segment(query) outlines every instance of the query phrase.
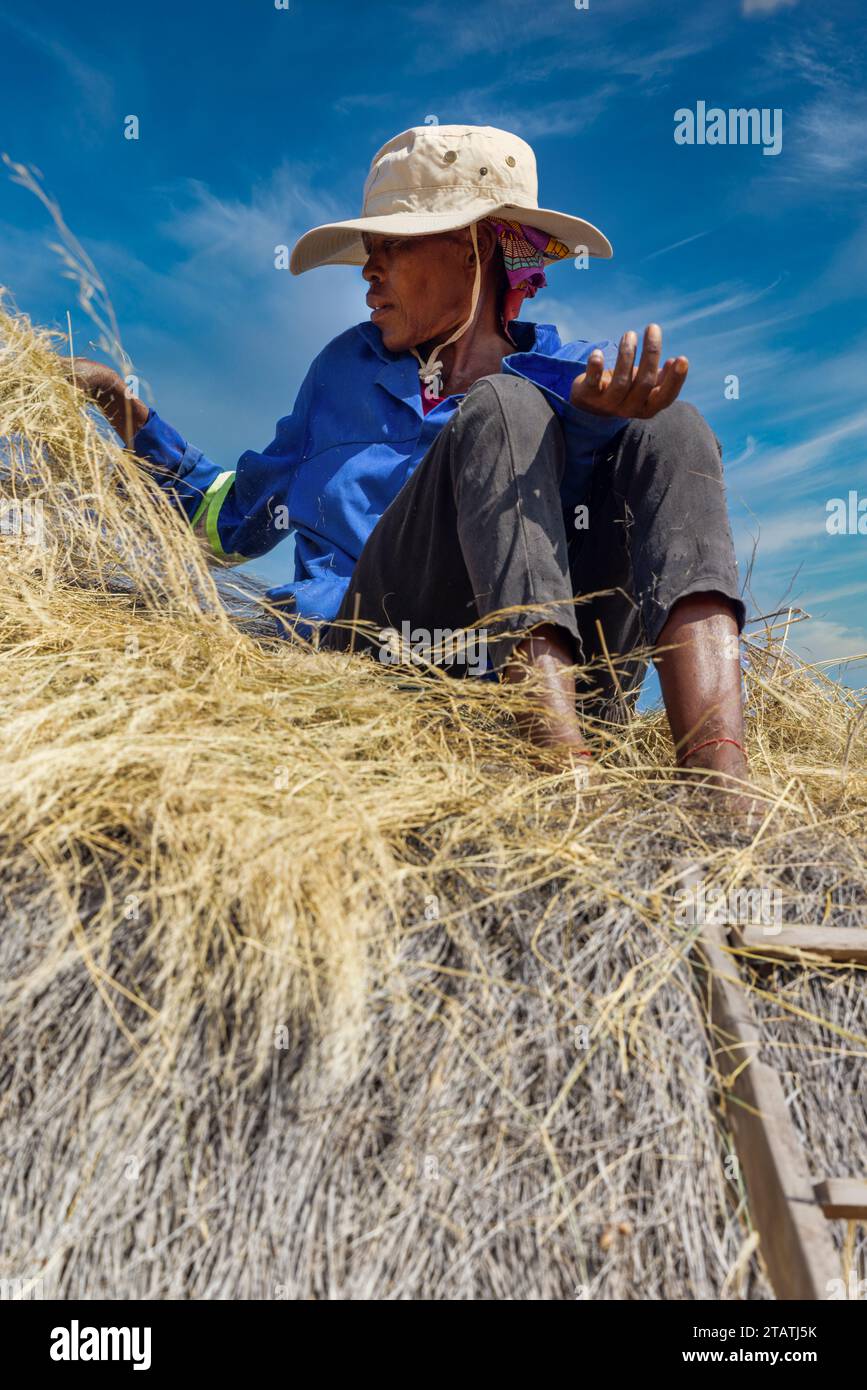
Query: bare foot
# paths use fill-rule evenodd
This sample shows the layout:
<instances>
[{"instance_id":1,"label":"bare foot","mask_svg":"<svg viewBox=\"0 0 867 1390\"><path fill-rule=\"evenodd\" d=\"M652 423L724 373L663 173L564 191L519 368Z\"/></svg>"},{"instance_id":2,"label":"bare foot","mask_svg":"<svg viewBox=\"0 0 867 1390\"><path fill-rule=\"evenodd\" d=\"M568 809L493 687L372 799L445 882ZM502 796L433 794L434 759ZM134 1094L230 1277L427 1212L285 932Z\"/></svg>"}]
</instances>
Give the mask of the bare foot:
<instances>
[{"instance_id":1,"label":"bare foot","mask_svg":"<svg viewBox=\"0 0 867 1390\"><path fill-rule=\"evenodd\" d=\"M746 830L757 830L773 804L768 797L752 779L746 757L724 769L720 767L700 767L694 771L681 769L681 779L698 794L704 792L720 819Z\"/></svg>"},{"instance_id":2,"label":"bare foot","mask_svg":"<svg viewBox=\"0 0 867 1390\"><path fill-rule=\"evenodd\" d=\"M742 749L730 743L724 743L699 751L681 770L681 776L691 787L708 793L713 806L723 821L735 827L753 831L760 826L769 808L769 801L751 778L748 761Z\"/></svg>"}]
</instances>

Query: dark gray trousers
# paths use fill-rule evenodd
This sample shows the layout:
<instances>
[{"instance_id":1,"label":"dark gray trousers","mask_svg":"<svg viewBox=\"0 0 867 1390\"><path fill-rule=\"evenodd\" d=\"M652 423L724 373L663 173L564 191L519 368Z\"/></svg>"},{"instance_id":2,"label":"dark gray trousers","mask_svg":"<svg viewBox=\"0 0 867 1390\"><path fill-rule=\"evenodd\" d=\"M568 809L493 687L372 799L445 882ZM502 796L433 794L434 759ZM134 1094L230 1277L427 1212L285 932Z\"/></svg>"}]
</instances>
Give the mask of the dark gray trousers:
<instances>
[{"instance_id":1,"label":"dark gray trousers","mask_svg":"<svg viewBox=\"0 0 867 1390\"><path fill-rule=\"evenodd\" d=\"M591 704L616 716L619 691L637 693L647 659L628 655L656 642L674 603L687 594L714 590L729 598L741 627L745 618L725 500L720 445L701 415L690 405L677 402L651 420L630 422L595 456L581 529L564 513L560 492L566 452L560 422L543 394L527 379L495 374L477 381L375 528L362 551L336 623L325 635L324 646L374 649L383 657L383 630L429 637L437 661L436 631L482 628L491 665L500 670L521 635L538 623L555 623L574 637L577 659L589 669L579 693ZM350 630L354 620L376 625L373 635ZM456 659L448 669L463 675L469 662ZM609 656L618 674L612 679Z\"/></svg>"}]
</instances>

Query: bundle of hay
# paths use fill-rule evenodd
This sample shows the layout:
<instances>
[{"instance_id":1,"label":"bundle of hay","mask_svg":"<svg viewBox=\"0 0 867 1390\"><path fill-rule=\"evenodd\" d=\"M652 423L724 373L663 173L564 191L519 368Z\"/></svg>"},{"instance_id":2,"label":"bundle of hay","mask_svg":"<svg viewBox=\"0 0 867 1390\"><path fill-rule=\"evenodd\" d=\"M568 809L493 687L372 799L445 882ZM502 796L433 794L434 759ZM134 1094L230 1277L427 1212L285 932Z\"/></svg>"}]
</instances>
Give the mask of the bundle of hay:
<instances>
[{"instance_id":1,"label":"bundle of hay","mask_svg":"<svg viewBox=\"0 0 867 1390\"><path fill-rule=\"evenodd\" d=\"M760 832L732 836L669 781L670 744L658 713L600 733L610 796L584 805L566 778L534 772L513 732L515 690L429 677L268 637L230 613L197 544L148 475L98 425L66 379L50 338L15 315L0 315L0 427L4 502L30 506L31 523L0 535L0 627L4 757L0 770L0 1003L2 1278L41 1278L46 1297L706 1298L771 1296L736 1166L690 959L692 933L672 913L674 864L700 862L708 880L779 885L789 919L855 921L865 900L866 739L854 693L815 677L765 639L751 645L747 672L752 760L767 784L768 816ZM804 1140L847 1177L860 1170L857 1098L867 1029L856 970L784 968L767 1010L768 1048L787 1055ZM864 1277L864 1243L849 1239L844 1258ZM845 1116L831 1142L827 1115Z\"/></svg>"}]
</instances>

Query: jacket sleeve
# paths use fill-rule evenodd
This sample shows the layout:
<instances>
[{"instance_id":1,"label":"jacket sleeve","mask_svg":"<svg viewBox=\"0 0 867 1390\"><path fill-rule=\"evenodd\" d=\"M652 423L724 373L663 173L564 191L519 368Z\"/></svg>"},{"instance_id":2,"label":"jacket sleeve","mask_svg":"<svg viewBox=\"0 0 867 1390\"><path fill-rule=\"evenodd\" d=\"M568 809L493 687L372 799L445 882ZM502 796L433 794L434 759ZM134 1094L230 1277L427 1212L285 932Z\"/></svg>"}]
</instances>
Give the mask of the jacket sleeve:
<instances>
[{"instance_id":1,"label":"jacket sleeve","mask_svg":"<svg viewBox=\"0 0 867 1390\"><path fill-rule=\"evenodd\" d=\"M153 412L131 442L133 452L150 466L157 481L187 517L191 525L205 535L214 553L221 558L242 560L260 557L284 539L289 529L288 501L290 490L307 445L310 410L317 364L313 363L301 387L293 411L277 423L275 438L262 452L244 451L233 470L225 471L184 440L174 428Z\"/></svg>"},{"instance_id":2,"label":"jacket sleeve","mask_svg":"<svg viewBox=\"0 0 867 1390\"><path fill-rule=\"evenodd\" d=\"M572 405L570 398L571 389L575 379L586 371L588 359L595 349L603 353L606 369L613 370L617 355L616 345L607 340L596 343L582 340L563 344L555 354L547 355L537 352L512 354L504 363L504 371L525 376L536 384L548 398L562 422L568 440L572 436L596 447L605 442L628 423L626 419L595 414Z\"/></svg>"}]
</instances>

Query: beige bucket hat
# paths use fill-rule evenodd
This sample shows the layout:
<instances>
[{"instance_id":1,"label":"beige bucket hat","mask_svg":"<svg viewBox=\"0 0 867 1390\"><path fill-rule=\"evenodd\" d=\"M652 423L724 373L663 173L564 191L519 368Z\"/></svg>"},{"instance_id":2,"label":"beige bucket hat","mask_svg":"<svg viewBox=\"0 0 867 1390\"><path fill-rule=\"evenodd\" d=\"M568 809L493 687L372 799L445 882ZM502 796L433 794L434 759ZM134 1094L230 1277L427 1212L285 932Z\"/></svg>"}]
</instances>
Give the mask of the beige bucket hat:
<instances>
[{"instance_id":1,"label":"beige bucket hat","mask_svg":"<svg viewBox=\"0 0 867 1390\"><path fill-rule=\"evenodd\" d=\"M390 140L374 156L365 184L361 216L313 228L300 238L293 249L289 268L297 275L322 265L363 265L367 259L361 238L364 232L401 236L426 235L462 228L494 215L537 228L578 251L585 249L592 256L608 258L613 254L609 241L595 226L583 219L538 206L538 185L535 154L527 143L513 134L489 126L427 125L411 128Z\"/></svg>"}]
</instances>

